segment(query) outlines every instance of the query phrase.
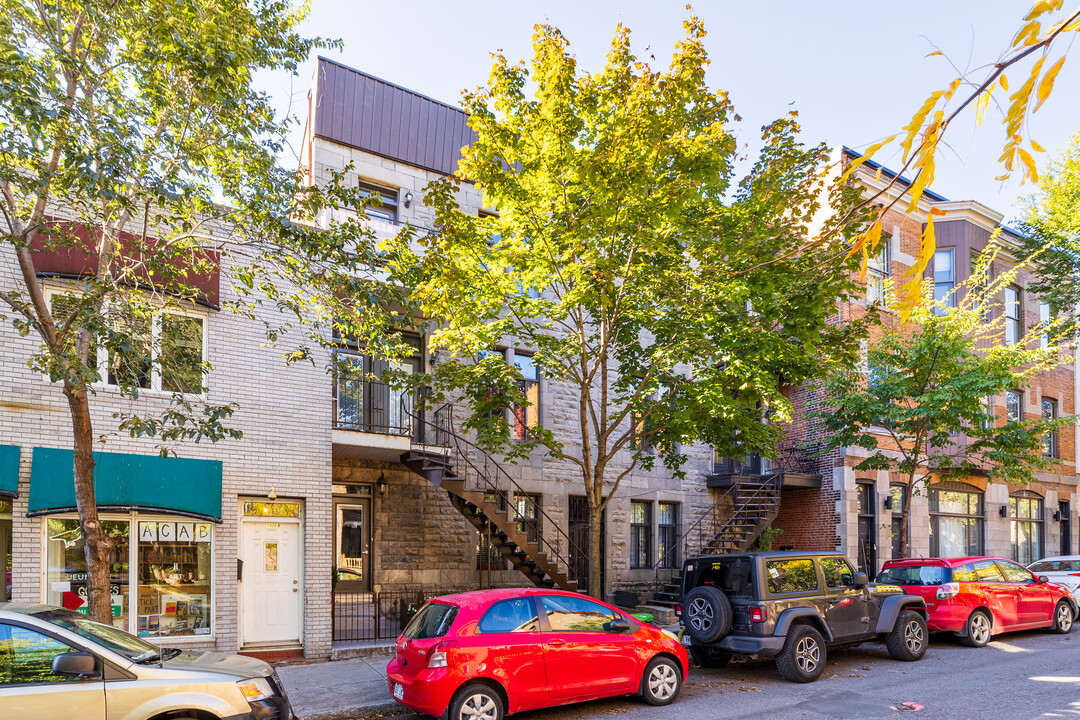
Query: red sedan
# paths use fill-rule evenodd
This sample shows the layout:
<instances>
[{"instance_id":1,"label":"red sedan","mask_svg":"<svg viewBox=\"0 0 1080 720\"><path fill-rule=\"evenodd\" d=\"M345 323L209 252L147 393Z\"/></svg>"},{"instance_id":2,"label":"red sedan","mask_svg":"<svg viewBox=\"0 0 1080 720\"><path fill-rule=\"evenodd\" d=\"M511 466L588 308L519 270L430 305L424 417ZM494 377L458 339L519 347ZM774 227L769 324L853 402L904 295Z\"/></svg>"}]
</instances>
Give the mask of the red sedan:
<instances>
[{"instance_id":1,"label":"red sedan","mask_svg":"<svg viewBox=\"0 0 1080 720\"><path fill-rule=\"evenodd\" d=\"M1057 633L1070 633L1078 606L1067 588L1048 581L1046 577L1037 577L1021 565L1006 559L993 557L964 557L960 558L919 558L887 561L877 579L878 583L899 585L909 593L923 596L929 614L928 627L930 631L953 632L965 644L974 647L986 646L993 634L1046 627Z\"/></svg>"},{"instance_id":2,"label":"red sedan","mask_svg":"<svg viewBox=\"0 0 1080 720\"><path fill-rule=\"evenodd\" d=\"M387 665L388 688L397 702L418 713L455 720L500 720L504 715L533 709L626 694L637 694L652 705L667 705L677 698L688 669L688 654L673 634L639 622L611 606L580 594L544 589L509 589L470 592L433 598L420 609L397 640L395 657Z\"/></svg>"}]
</instances>

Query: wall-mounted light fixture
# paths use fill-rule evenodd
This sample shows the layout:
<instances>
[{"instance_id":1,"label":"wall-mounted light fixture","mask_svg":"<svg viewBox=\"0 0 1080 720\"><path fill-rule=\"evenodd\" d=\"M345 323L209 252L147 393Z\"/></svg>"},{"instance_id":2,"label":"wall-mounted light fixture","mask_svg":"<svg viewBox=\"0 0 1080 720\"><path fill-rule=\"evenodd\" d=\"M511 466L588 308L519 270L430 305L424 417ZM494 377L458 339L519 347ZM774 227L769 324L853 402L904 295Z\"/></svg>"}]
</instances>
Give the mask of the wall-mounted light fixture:
<instances>
[{"instance_id":1,"label":"wall-mounted light fixture","mask_svg":"<svg viewBox=\"0 0 1080 720\"><path fill-rule=\"evenodd\" d=\"M1061 514L1060 510L1054 510L1053 515L1053 521L1056 522L1061 522Z\"/></svg>"},{"instance_id":2,"label":"wall-mounted light fixture","mask_svg":"<svg viewBox=\"0 0 1080 720\"><path fill-rule=\"evenodd\" d=\"M277 498L277 494L275 488L271 485L267 494L267 498L271 500L275 500Z\"/></svg>"},{"instance_id":3,"label":"wall-mounted light fixture","mask_svg":"<svg viewBox=\"0 0 1080 720\"><path fill-rule=\"evenodd\" d=\"M884 498L884 510L892 510L893 504L892 494L886 494Z\"/></svg>"},{"instance_id":4,"label":"wall-mounted light fixture","mask_svg":"<svg viewBox=\"0 0 1080 720\"><path fill-rule=\"evenodd\" d=\"M381 474L376 482L376 488L380 496L386 496L388 489L388 483L383 473L379 473Z\"/></svg>"},{"instance_id":5,"label":"wall-mounted light fixture","mask_svg":"<svg viewBox=\"0 0 1080 720\"><path fill-rule=\"evenodd\" d=\"M1007 517L1008 511L1008 504L1002 504L999 509L999 515L1003 518Z\"/></svg>"},{"instance_id":6,"label":"wall-mounted light fixture","mask_svg":"<svg viewBox=\"0 0 1080 720\"><path fill-rule=\"evenodd\" d=\"M413 194L411 191L407 191L404 196L404 207L409 208L411 204L413 198Z\"/></svg>"}]
</instances>

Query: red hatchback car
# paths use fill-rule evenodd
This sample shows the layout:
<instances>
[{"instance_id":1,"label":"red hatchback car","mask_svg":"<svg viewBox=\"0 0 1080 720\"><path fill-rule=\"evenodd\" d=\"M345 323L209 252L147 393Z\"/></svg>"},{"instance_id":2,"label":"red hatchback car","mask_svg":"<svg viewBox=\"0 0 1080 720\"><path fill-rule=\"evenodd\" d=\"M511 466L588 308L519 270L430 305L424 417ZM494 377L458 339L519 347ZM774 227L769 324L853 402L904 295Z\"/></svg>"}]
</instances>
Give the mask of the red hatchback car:
<instances>
[{"instance_id":1,"label":"red hatchback car","mask_svg":"<svg viewBox=\"0 0 1080 720\"><path fill-rule=\"evenodd\" d=\"M455 720L501 720L504 714L618 695L638 694L649 704L666 705L676 700L689 667L687 652L674 635L654 626L640 623L614 607L580 594L545 589L507 589L470 592L433 598L420 609L397 640L395 657L387 665L388 688L397 702L418 713Z\"/></svg>"},{"instance_id":2,"label":"red hatchback car","mask_svg":"<svg viewBox=\"0 0 1080 720\"><path fill-rule=\"evenodd\" d=\"M918 558L886 561L876 582L902 586L908 593L922 596L929 614L927 626L931 632L953 632L965 644L974 647L986 646L992 635L1006 632L1046 627L1057 633L1070 633L1077 613L1076 601L1067 588L1036 576L1019 564L1002 558L990 557L966 557L962 558Z\"/></svg>"}]
</instances>

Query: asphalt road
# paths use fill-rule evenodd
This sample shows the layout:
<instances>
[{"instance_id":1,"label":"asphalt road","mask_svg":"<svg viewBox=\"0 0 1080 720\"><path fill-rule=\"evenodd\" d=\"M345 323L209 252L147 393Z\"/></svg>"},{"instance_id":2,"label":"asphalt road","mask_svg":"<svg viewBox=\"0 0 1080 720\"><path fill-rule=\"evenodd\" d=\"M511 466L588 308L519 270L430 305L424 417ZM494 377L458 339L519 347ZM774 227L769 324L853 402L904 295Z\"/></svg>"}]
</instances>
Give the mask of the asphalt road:
<instances>
[{"instance_id":1,"label":"asphalt road","mask_svg":"<svg viewBox=\"0 0 1080 720\"><path fill-rule=\"evenodd\" d=\"M934 635L926 656L917 663L891 661L883 644L868 643L857 648L832 652L823 676L816 683L798 684L782 681L771 661L733 661L727 668L710 670L693 668L679 700L666 708L653 708L633 698L619 698L520 714L515 720L575 720L603 716L619 716L628 720L674 720L764 718L771 720L794 718L922 718L1008 719L1080 717L1080 630L1065 636L1036 631L998 636L984 649L965 648L949 636ZM421 716L403 714L394 720L420 720Z\"/></svg>"}]
</instances>

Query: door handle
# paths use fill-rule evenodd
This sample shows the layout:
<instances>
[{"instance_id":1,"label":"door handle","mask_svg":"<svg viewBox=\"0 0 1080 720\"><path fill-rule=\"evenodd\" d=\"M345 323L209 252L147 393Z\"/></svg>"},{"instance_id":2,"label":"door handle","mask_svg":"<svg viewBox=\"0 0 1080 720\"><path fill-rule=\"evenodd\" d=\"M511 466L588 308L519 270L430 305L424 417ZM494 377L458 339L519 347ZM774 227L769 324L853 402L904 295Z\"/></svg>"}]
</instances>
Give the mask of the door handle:
<instances>
[{"instance_id":1,"label":"door handle","mask_svg":"<svg viewBox=\"0 0 1080 720\"><path fill-rule=\"evenodd\" d=\"M548 645L555 647L561 647L567 644L565 640L559 639L553 639L548 642Z\"/></svg>"},{"instance_id":2,"label":"door handle","mask_svg":"<svg viewBox=\"0 0 1080 720\"><path fill-rule=\"evenodd\" d=\"M829 598L828 601L829 604L836 604L840 602L842 600L839 598Z\"/></svg>"}]
</instances>

